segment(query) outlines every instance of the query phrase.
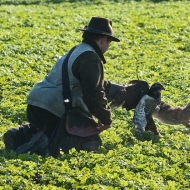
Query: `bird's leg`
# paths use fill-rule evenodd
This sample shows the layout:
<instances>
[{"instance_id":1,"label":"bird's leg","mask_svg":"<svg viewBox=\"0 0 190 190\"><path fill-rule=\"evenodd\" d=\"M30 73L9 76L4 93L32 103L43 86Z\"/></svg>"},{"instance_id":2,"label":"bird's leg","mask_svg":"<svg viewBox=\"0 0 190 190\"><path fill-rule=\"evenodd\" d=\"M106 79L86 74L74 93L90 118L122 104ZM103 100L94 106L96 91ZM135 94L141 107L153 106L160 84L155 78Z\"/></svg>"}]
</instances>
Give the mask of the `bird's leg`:
<instances>
[{"instance_id":1,"label":"bird's leg","mask_svg":"<svg viewBox=\"0 0 190 190\"><path fill-rule=\"evenodd\" d=\"M146 131L149 130L151 131L156 135L160 137L162 137L162 136L158 130L152 117L147 117L147 124L145 128Z\"/></svg>"},{"instance_id":2,"label":"bird's leg","mask_svg":"<svg viewBox=\"0 0 190 190\"><path fill-rule=\"evenodd\" d=\"M190 124L186 122L182 122L182 123L186 128L190 128Z\"/></svg>"}]
</instances>

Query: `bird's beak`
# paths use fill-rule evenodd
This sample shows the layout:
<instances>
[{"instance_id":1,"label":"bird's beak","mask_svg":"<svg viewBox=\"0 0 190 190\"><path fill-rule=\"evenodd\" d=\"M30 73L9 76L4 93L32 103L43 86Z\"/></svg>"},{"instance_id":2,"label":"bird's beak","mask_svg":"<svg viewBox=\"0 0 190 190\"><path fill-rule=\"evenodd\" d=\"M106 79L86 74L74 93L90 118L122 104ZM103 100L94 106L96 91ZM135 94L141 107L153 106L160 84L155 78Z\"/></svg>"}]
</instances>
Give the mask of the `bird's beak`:
<instances>
[{"instance_id":1,"label":"bird's beak","mask_svg":"<svg viewBox=\"0 0 190 190\"><path fill-rule=\"evenodd\" d=\"M165 88L163 87L156 92L161 93L162 90L165 90Z\"/></svg>"}]
</instances>

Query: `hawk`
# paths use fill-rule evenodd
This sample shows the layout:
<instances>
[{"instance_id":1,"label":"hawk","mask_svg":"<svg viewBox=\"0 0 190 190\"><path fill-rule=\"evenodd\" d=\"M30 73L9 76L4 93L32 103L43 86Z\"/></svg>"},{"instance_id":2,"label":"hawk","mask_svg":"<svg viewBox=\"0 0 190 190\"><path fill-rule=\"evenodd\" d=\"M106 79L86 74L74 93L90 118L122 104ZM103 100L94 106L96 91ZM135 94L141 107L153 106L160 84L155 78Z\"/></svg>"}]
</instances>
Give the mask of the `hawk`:
<instances>
[{"instance_id":1,"label":"hawk","mask_svg":"<svg viewBox=\"0 0 190 190\"><path fill-rule=\"evenodd\" d=\"M136 80L131 80L133 81L129 81L125 87L116 92L116 93L110 105L110 108L113 110L115 108L121 107L127 110L128 111L135 108L141 98L146 94L148 94L149 90L149 86L147 82L146 81Z\"/></svg>"},{"instance_id":2,"label":"hawk","mask_svg":"<svg viewBox=\"0 0 190 190\"><path fill-rule=\"evenodd\" d=\"M152 113L155 109L159 109L158 105L160 104L161 100L161 90L164 90L164 86L161 83L157 82L150 87L150 88L147 94L142 97L136 107L135 110L133 118L133 122L136 126L138 132L141 136L146 127L150 120L152 123Z\"/></svg>"}]
</instances>

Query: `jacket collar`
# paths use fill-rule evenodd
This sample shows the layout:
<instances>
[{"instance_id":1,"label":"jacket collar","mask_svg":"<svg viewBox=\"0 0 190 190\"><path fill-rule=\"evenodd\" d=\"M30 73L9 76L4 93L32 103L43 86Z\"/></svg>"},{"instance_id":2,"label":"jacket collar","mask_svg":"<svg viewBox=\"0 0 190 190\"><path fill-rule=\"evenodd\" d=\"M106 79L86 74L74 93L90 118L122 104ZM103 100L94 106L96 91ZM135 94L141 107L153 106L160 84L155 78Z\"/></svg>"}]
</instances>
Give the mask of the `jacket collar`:
<instances>
[{"instance_id":1,"label":"jacket collar","mask_svg":"<svg viewBox=\"0 0 190 190\"><path fill-rule=\"evenodd\" d=\"M86 43L93 47L95 51L102 60L105 65L106 61L103 54L102 53L99 47L96 43L96 42L88 38L84 38L82 42L85 43Z\"/></svg>"}]
</instances>

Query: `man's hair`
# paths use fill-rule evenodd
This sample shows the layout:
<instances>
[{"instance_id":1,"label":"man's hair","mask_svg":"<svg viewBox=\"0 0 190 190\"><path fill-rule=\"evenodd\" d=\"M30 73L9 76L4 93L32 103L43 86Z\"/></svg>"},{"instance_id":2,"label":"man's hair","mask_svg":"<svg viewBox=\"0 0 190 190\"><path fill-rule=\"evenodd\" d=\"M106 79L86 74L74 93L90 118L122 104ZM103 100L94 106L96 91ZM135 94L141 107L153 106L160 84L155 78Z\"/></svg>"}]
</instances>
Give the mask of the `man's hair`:
<instances>
[{"instance_id":1,"label":"man's hair","mask_svg":"<svg viewBox=\"0 0 190 190\"><path fill-rule=\"evenodd\" d=\"M82 36L83 39L88 38L90 38L92 40L97 41L101 38L105 36L104 34L100 34L88 32L85 31ZM111 41L111 37L107 36L107 40L110 41Z\"/></svg>"}]
</instances>

